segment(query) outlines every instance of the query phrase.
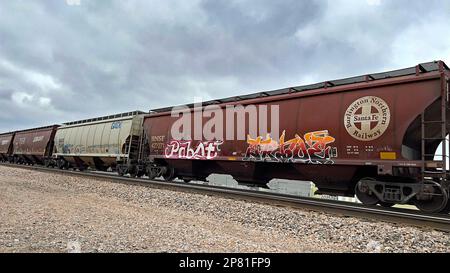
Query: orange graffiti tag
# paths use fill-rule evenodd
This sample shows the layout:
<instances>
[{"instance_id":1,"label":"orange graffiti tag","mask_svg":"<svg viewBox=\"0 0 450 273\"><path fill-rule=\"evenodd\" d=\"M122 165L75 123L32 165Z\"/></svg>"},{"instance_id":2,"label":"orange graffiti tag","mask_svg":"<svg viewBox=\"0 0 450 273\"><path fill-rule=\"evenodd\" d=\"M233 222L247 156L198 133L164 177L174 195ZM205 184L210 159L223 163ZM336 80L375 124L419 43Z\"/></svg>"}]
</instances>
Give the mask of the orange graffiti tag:
<instances>
[{"instance_id":1,"label":"orange graffiti tag","mask_svg":"<svg viewBox=\"0 0 450 273\"><path fill-rule=\"evenodd\" d=\"M247 143L249 146L246 153L246 157L248 160L261 161L277 161L286 162L303 161L313 163L319 163L323 160L327 163L332 163L331 158L333 157L337 157L337 148L329 146L335 142L335 138L329 135L328 129L306 133L303 138L296 134L295 137L286 141L286 133L284 130L278 142L272 139L268 133L264 139L260 136L253 138L249 135L247 137Z\"/></svg>"}]
</instances>

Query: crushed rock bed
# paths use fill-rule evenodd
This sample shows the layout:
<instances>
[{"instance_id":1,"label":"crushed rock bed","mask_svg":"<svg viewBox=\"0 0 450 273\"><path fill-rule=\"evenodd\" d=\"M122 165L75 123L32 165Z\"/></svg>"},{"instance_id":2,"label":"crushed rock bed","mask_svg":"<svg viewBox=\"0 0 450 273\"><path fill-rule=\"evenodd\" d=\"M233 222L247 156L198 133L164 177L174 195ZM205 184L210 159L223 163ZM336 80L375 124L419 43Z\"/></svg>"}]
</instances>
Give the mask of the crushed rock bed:
<instances>
[{"instance_id":1,"label":"crushed rock bed","mask_svg":"<svg viewBox=\"0 0 450 273\"><path fill-rule=\"evenodd\" d=\"M352 217L341 217L322 213L234 200L219 197L114 183L103 180L56 174L0 166L0 252L276 252L450 252L450 234L442 232L380 222L374 222Z\"/></svg>"}]
</instances>

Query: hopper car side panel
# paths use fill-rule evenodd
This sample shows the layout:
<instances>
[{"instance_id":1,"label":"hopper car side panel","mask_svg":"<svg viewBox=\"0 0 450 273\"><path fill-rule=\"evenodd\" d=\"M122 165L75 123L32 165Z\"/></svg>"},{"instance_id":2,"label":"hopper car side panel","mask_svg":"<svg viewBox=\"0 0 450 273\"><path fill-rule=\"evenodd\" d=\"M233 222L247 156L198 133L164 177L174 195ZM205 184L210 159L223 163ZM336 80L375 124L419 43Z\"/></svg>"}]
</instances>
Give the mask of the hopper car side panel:
<instances>
[{"instance_id":1,"label":"hopper car side panel","mask_svg":"<svg viewBox=\"0 0 450 273\"><path fill-rule=\"evenodd\" d=\"M24 163L38 163L43 164L45 160L51 157L52 153L55 133L58 125L52 126L16 132L13 143L13 154L14 160Z\"/></svg>"},{"instance_id":2,"label":"hopper car side panel","mask_svg":"<svg viewBox=\"0 0 450 273\"><path fill-rule=\"evenodd\" d=\"M55 138L55 158L67 166L71 165L83 169L89 167L101 170L105 170L111 167L115 168L118 162L125 161L129 158L131 153L133 157L136 157L136 150L135 146L131 152L128 148L135 142L138 141L142 128L142 115L132 115L131 111L126 116L115 118L92 120L80 123L66 125L59 128Z\"/></svg>"},{"instance_id":3,"label":"hopper car side panel","mask_svg":"<svg viewBox=\"0 0 450 273\"><path fill-rule=\"evenodd\" d=\"M6 134L1 134L0 137L0 161L7 161L9 160L11 155L12 155L12 147L13 143L14 133L8 133Z\"/></svg>"}]
</instances>

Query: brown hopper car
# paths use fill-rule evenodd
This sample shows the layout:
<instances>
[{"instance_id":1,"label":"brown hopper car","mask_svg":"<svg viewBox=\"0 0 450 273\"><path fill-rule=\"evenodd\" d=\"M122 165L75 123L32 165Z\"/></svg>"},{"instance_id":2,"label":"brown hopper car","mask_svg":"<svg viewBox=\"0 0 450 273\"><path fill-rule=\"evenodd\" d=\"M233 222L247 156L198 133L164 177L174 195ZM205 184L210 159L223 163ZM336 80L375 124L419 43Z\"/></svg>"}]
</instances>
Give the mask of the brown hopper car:
<instances>
[{"instance_id":1,"label":"brown hopper car","mask_svg":"<svg viewBox=\"0 0 450 273\"><path fill-rule=\"evenodd\" d=\"M51 126L43 127L15 132L13 144L12 160L16 163L33 164L43 164L47 165L51 158L54 145L54 138L58 125L53 125Z\"/></svg>"},{"instance_id":2,"label":"brown hopper car","mask_svg":"<svg viewBox=\"0 0 450 273\"><path fill-rule=\"evenodd\" d=\"M15 133L7 133L3 134L0 134L0 161L4 162L9 161L10 157L12 153L12 145L14 134Z\"/></svg>"},{"instance_id":3,"label":"brown hopper car","mask_svg":"<svg viewBox=\"0 0 450 273\"><path fill-rule=\"evenodd\" d=\"M218 105L221 109L221 116L226 117L225 107L232 105L256 105L257 108L279 105L279 138L274 138L270 135L252 135L247 121L245 129L246 140L227 140L224 136L211 140L195 140L193 133L180 140L175 140L171 133L171 127L180 118L171 116L170 108L158 109L144 119L144 129L147 135L150 152L147 159L153 164L149 171L152 176L162 174L169 180L178 177L186 180L197 179L203 180L212 173L231 174L239 183L264 185L274 178L313 181L322 193L336 195L357 196L365 204L380 204L388 206L398 203L414 203L422 210L435 212L445 210L448 198L448 173L446 169L446 143L438 154L443 155L442 160L434 160L436 149L448 134L448 88L449 68L442 62L433 62L402 70L368 75L323 83L206 102L202 105ZM214 116L202 117L203 126ZM195 132L193 118L190 132ZM188 105L189 111L193 111L193 105Z\"/></svg>"}]
</instances>

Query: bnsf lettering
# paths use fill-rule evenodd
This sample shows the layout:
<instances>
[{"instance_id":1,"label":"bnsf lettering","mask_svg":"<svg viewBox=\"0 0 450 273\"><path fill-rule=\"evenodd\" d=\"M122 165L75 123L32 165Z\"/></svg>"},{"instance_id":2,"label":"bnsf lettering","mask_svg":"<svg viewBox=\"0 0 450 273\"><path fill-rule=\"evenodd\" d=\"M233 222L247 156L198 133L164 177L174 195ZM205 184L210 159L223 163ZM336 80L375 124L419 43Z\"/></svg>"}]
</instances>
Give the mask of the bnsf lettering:
<instances>
[{"instance_id":1,"label":"bnsf lettering","mask_svg":"<svg viewBox=\"0 0 450 273\"><path fill-rule=\"evenodd\" d=\"M165 138L165 136L163 135L159 136L151 136L151 141L154 142L164 142Z\"/></svg>"}]
</instances>

